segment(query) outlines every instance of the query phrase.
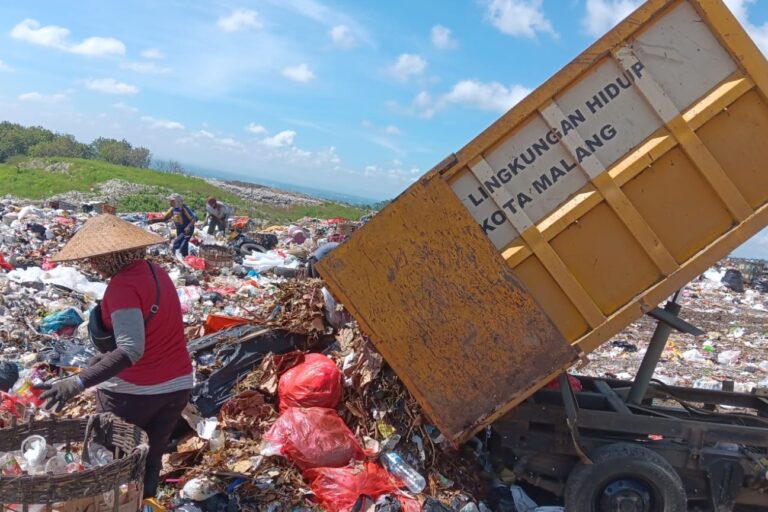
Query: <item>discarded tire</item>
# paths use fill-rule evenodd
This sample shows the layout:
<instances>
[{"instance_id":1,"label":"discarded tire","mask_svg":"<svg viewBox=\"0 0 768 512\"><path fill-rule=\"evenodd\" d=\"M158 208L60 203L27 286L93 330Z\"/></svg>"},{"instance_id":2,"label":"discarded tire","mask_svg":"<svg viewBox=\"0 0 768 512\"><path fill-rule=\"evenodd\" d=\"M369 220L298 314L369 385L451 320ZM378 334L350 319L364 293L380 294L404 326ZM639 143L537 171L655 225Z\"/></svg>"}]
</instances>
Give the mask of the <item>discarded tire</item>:
<instances>
[{"instance_id":1,"label":"discarded tire","mask_svg":"<svg viewBox=\"0 0 768 512\"><path fill-rule=\"evenodd\" d=\"M592 512L609 512L617 510L632 512L685 512L687 508L687 500L681 479L666 459L652 451L643 447L627 443L618 443L604 446L594 451L590 456L593 464L589 465L580 462L570 474L566 485L565 496L565 507L567 511Z\"/></svg>"}]
</instances>

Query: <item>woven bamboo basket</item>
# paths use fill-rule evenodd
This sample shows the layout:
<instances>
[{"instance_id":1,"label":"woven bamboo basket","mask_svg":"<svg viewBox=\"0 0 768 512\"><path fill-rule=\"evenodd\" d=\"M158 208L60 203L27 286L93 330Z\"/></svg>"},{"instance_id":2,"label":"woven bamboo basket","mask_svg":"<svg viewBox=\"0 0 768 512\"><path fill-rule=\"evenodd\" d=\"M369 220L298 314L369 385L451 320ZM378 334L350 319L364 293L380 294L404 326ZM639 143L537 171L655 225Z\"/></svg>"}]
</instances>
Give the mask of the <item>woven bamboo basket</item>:
<instances>
[{"instance_id":1,"label":"woven bamboo basket","mask_svg":"<svg viewBox=\"0 0 768 512\"><path fill-rule=\"evenodd\" d=\"M83 442L83 454L87 454L89 442L95 442L114 449L115 462L78 473L55 475L25 475L16 477L0 476L0 511L12 510L22 512L42 509L49 512L64 511L111 511L118 512L139 510L148 446L148 436L139 428L109 413L96 415L82 419L47 419L0 430L0 453L18 450L23 440L32 435L42 435L49 444L63 443L68 445ZM120 487L127 483L132 490L130 503L114 497L120 497ZM102 497L106 493L110 493L113 503L109 508Z\"/></svg>"},{"instance_id":2,"label":"woven bamboo basket","mask_svg":"<svg viewBox=\"0 0 768 512\"><path fill-rule=\"evenodd\" d=\"M218 269L231 266L233 264L234 256L234 251L228 247L214 244L203 244L200 249L200 255L205 261L207 269Z\"/></svg>"}]
</instances>

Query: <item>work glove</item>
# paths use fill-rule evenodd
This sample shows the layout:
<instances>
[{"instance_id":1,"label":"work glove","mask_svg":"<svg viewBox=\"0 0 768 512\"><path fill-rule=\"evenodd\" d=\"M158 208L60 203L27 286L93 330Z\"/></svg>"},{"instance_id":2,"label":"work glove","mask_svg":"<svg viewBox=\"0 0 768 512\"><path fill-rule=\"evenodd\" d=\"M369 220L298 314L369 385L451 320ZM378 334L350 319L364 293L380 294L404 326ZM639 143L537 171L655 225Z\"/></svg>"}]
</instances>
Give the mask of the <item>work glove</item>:
<instances>
[{"instance_id":1,"label":"work glove","mask_svg":"<svg viewBox=\"0 0 768 512\"><path fill-rule=\"evenodd\" d=\"M40 396L40 400L45 403L44 409L48 411L61 412L66 403L72 399L85 389L78 376L72 376L52 382L54 383L49 382L36 386L37 389L47 389Z\"/></svg>"}]
</instances>

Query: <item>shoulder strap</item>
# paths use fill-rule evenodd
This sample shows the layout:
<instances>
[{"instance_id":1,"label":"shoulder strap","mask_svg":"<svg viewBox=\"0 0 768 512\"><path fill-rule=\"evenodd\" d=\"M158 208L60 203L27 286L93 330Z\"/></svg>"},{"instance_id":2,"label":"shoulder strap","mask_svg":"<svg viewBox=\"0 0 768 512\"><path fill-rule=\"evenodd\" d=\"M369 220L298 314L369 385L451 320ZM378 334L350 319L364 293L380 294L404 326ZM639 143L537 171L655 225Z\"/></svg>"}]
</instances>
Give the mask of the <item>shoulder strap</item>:
<instances>
[{"instance_id":1,"label":"shoulder strap","mask_svg":"<svg viewBox=\"0 0 768 512\"><path fill-rule=\"evenodd\" d=\"M151 262L147 260L150 270L152 274L156 289L155 300L153 304L150 309L150 312L146 318L144 322L145 327L149 322L155 315L159 310L160 297L161 295L160 287L156 272Z\"/></svg>"}]
</instances>

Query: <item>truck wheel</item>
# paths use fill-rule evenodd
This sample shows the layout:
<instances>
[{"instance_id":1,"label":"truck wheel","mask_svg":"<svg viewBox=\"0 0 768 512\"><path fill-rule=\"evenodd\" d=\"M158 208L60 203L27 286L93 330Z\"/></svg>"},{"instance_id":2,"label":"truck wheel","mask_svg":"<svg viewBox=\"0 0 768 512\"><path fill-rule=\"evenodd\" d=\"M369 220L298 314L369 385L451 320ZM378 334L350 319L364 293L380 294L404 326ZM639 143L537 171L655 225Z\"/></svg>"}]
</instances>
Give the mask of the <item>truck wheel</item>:
<instances>
[{"instance_id":1,"label":"truck wheel","mask_svg":"<svg viewBox=\"0 0 768 512\"><path fill-rule=\"evenodd\" d=\"M566 511L583 512L685 512L687 508L687 499L680 477L666 459L652 451L643 447L627 443L617 443L604 446L591 453L592 465L578 463L569 475L565 491L565 507Z\"/></svg>"}]
</instances>

